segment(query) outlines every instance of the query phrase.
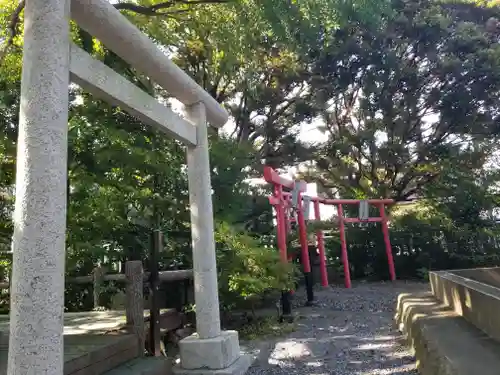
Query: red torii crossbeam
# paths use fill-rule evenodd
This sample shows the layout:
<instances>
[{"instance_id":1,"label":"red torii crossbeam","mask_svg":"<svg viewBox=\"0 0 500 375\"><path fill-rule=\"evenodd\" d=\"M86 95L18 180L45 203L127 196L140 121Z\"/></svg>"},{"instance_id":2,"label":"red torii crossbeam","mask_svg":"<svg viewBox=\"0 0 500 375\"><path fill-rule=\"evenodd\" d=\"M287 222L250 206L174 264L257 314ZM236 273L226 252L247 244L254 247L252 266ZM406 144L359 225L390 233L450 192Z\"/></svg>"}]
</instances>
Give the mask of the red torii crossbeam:
<instances>
[{"instance_id":1,"label":"red torii crossbeam","mask_svg":"<svg viewBox=\"0 0 500 375\"><path fill-rule=\"evenodd\" d=\"M287 261L286 236L290 218L285 214L290 205L292 192L283 190L284 188L290 190L296 189L296 184L300 184L298 191L297 217L299 230L299 236L302 252L302 262L305 273L311 272L307 240L307 233L303 205L303 194L306 190L306 185L304 181L293 181L279 175L273 168L266 166L264 170L264 180L274 185L274 193L269 199L271 205L275 207L276 214L278 247L280 252L282 261ZM394 203L393 199L373 199L364 201L368 204L378 207L381 217L370 217L365 219L344 217L343 205L352 204L360 204L361 200L351 199L330 199L318 197L307 197L314 205L315 220L320 220L320 204L333 205L337 206L338 218L341 246L341 255L344 271L345 286L350 289L351 285L350 271L345 233L345 223L381 222L389 269L390 279L395 281L396 277L393 255L390 242L385 205ZM316 233L317 244L320 260L321 282L323 286L328 286L328 277L327 273L323 231L319 229Z\"/></svg>"}]
</instances>

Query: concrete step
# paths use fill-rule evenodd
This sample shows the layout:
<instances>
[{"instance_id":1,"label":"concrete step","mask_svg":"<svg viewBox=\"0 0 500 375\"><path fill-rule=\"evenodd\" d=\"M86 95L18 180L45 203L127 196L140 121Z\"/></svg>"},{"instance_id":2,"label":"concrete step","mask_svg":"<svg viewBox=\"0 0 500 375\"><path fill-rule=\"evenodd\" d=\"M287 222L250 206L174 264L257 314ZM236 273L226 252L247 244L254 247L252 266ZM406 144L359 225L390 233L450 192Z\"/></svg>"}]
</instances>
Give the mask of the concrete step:
<instances>
[{"instance_id":1,"label":"concrete step","mask_svg":"<svg viewBox=\"0 0 500 375\"><path fill-rule=\"evenodd\" d=\"M137 358L123 364L102 375L172 375L171 364L171 360L164 357L145 357L143 358Z\"/></svg>"},{"instance_id":2,"label":"concrete step","mask_svg":"<svg viewBox=\"0 0 500 375\"><path fill-rule=\"evenodd\" d=\"M500 371L500 344L488 336L451 309L439 301L430 293L424 293L404 294L399 297L396 317L396 321L400 329L405 335L408 343L414 351L417 361L417 365L420 375L498 375Z\"/></svg>"}]
</instances>

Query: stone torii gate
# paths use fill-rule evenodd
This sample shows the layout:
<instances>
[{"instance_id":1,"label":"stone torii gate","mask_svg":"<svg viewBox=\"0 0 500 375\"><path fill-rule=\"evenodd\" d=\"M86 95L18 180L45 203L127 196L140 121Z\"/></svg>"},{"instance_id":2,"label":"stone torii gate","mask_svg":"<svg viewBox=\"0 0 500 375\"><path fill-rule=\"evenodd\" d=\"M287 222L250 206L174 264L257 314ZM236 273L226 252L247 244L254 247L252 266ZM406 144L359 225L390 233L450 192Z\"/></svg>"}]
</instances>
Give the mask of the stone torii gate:
<instances>
[{"instance_id":1,"label":"stone torii gate","mask_svg":"<svg viewBox=\"0 0 500 375\"><path fill-rule=\"evenodd\" d=\"M97 97L119 106L149 125L154 126L186 145L191 216L197 333L180 342L181 366L175 370L178 374L203 373L243 374L250 365L249 357L240 353L238 334L234 331L221 331L220 323L207 132L207 122L216 127L223 126L229 115L216 101L184 72L168 59L149 38L132 24L106 0L26 0L24 45L15 201L8 375L40 374L63 375L63 329L65 250L68 105L68 86L71 80ZM182 118L118 74L70 42L70 19L99 40L107 47L158 84L184 104L186 119Z\"/></svg>"}]
</instances>

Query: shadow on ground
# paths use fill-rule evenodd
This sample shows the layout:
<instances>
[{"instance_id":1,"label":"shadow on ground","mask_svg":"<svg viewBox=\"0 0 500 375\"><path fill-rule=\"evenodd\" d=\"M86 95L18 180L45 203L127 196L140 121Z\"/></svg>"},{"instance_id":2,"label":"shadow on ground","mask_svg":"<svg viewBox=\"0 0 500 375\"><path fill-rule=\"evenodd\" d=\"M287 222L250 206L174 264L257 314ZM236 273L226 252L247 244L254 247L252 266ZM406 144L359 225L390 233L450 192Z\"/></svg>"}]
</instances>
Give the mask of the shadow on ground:
<instances>
[{"instance_id":1,"label":"shadow on ground","mask_svg":"<svg viewBox=\"0 0 500 375\"><path fill-rule=\"evenodd\" d=\"M317 307L297 309L300 315L297 330L286 337L265 341L249 343L249 347L260 351L249 375L264 374L274 375L287 374L324 375L329 374L344 375L393 375L416 374L414 358L404 346L400 335L395 328L393 321L398 293L427 289L427 284L395 282L391 283L359 284L350 290L335 288L316 292Z\"/></svg>"}]
</instances>

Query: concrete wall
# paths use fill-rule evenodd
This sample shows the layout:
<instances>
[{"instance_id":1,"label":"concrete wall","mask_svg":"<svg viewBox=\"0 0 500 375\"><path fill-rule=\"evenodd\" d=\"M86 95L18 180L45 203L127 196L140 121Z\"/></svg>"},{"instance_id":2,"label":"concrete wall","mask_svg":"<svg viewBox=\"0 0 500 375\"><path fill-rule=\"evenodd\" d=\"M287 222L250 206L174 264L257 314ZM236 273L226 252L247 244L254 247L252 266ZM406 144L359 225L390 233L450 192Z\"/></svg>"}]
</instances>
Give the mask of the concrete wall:
<instances>
[{"instance_id":1,"label":"concrete wall","mask_svg":"<svg viewBox=\"0 0 500 375\"><path fill-rule=\"evenodd\" d=\"M500 267L494 267L492 268L483 268L469 269L459 270L453 271L453 275L454 274L473 280L487 284L496 287L500 288Z\"/></svg>"},{"instance_id":2,"label":"concrete wall","mask_svg":"<svg viewBox=\"0 0 500 375\"><path fill-rule=\"evenodd\" d=\"M435 297L448 306L472 324L494 339L500 342L500 319L497 318L500 314L500 289L494 286L488 285L465 277L458 274L459 273L465 274L461 269L460 271L443 271L430 273L430 280L432 291ZM491 276L496 274L496 272L478 272L474 274L477 277L481 277L486 281Z\"/></svg>"}]
</instances>

